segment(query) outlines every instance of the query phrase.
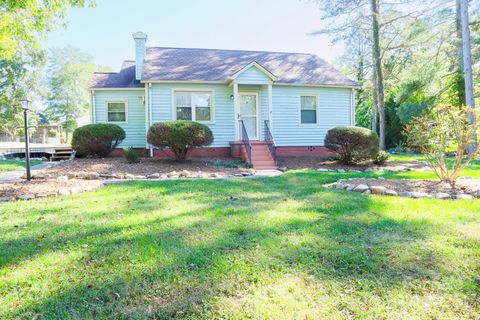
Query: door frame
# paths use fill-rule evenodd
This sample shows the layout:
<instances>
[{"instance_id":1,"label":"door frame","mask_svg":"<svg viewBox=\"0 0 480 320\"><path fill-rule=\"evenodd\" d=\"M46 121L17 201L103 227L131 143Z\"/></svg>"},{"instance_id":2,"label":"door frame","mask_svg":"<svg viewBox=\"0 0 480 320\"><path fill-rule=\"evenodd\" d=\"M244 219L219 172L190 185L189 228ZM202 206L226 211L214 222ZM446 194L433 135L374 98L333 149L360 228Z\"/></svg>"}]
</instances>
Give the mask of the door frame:
<instances>
[{"instance_id":1,"label":"door frame","mask_svg":"<svg viewBox=\"0 0 480 320\"><path fill-rule=\"evenodd\" d=\"M241 96L244 95L255 95L256 101L256 125L257 137L253 138L254 137L249 137L250 140L260 140L261 133L260 130L260 106L259 95L258 91L239 91L238 94L240 102L241 102ZM241 119L241 107L239 103L239 112L237 121Z\"/></svg>"}]
</instances>

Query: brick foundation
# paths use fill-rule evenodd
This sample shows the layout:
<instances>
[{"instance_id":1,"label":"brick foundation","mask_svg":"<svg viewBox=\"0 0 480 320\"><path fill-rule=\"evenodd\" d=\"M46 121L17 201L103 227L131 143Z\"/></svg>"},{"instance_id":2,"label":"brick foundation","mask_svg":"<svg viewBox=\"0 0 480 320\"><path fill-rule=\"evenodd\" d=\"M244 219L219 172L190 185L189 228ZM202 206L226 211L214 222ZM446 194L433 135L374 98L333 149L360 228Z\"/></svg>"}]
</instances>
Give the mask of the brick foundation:
<instances>
[{"instance_id":1,"label":"brick foundation","mask_svg":"<svg viewBox=\"0 0 480 320\"><path fill-rule=\"evenodd\" d=\"M301 146L283 146L276 148L276 153L277 157L309 157L307 156L326 158L330 156L334 156L335 154L323 146L307 146L309 147Z\"/></svg>"},{"instance_id":2,"label":"brick foundation","mask_svg":"<svg viewBox=\"0 0 480 320\"><path fill-rule=\"evenodd\" d=\"M226 157L230 156L230 149L232 148L226 147L220 147L216 148L195 148L190 150L187 157ZM154 149L153 152L154 157L173 157L173 153L168 149Z\"/></svg>"}]
</instances>

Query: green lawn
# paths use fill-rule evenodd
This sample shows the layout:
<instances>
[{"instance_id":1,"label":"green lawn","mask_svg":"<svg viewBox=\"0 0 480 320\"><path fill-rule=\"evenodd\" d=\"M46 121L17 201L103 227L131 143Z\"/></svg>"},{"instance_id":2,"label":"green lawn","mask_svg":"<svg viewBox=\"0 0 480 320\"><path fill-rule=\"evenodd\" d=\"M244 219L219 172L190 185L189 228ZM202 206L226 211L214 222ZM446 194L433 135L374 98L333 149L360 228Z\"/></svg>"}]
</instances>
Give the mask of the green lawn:
<instances>
[{"instance_id":1,"label":"green lawn","mask_svg":"<svg viewBox=\"0 0 480 320\"><path fill-rule=\"evenodd\" d=\"M25 166L25 161L9 160L2 160L4 161L0 161L0 172L11 171L20 170L24 168ZM34 160L30 162L31 166L36 165L41 163L41 161Z\"/></svg>"},{"instance_id":2,"label":"green lawn","mask_svg":"<svg viewBox=\"0 0 480 320\"><path fill-rule=\"evenodd\" d=\"M367 196L322 188L320 184L360 174L321 173L298 171L277 178L259 179L141 182L112 185L97 191L76 195L0 205L0 319L144 319L148 318L233 319L480 319L480 284L473 279L480 273L480 200L446 201L431 199L421 200Z\"/></svg>"},{"instance_id":3,"label":"green lawn","mask_svg":"<svg viewBox=\"0 0 480 320\"><path fill-rule=\"evenodd\" d=\"M438 179L433 172L423 172L413 171L411 172L406 172L402 174L396 174L392 176L387 175L384 177L415 179ZM469 177L480 179L480 160L476 159L471 162L470 165L461 172L460 176L471 176ZM396 155L391 155L389 160L398 161L407 161L416 160L421 161L426 163L425 158L420 154L400 154Z\"/></svg>"}]
</instances>

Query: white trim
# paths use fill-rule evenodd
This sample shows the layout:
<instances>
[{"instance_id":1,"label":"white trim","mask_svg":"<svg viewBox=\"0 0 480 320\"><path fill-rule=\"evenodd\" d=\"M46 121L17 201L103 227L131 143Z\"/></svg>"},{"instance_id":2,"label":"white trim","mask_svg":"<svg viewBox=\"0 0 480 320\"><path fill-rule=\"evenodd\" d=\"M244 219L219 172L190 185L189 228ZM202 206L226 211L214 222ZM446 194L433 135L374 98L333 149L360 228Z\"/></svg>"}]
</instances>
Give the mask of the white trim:
<instances>
[{"instance_id":1,"label":"white trim","mask_svg":"<svg viewBox=\"0 0 480 320\"><path fill-rule=\"evenodd\" d=\"M131 91L136 91L145 90L145 87L141 87L137 88L89 88L90 90L101 91L126 91L124 90Z\"/></svg>"},{"instance_id":2,"label":"white trim","mask_svg":"<svg viewBox=\"0 0 480 320\"><path fill-rule=\"evenodd\" d=\"M159 80L149 80L141 81L141 83L158 83L163 84L167 83L176 84L218 84L233 85L233 80L232 82L228 79L224 81L203 81L199 80L185 81ZM275 85L282 86L291 86L296 87L300 86L311 87L339 88L355 89L360 86L337 85L304 84L300 83L294 83L296 84L289 83L275 82L274 86ZM122 88L117 88L120 89ZM128 88L131 89L133 88ZM107 90L109 89L104 89Z\"/></svg>"},{"instance_id":3,"label":"white trim","mask_svg":"<svg viewBox=\"0 0 480 320\"><path fill-rule=\"evenodd\" d=\"M350 110L351 126L355 126L355 91L356 90L352 89L351 94L351 98L350 105L351 103Z\"/></svg>"},{"instance_id":4,"label":"white trim","mask_svg":"<svg viewBox=\"0 0 480 320\"><path fill-rule=\"evenodd\" d=\"M354 89L358 88L358 86L330 85L324 85L306 84L297 83L293 84L287 83L275 82L275 85L282 86L288 86L299 87L297 86L306 87L313 87L332 88L337 88Z\"/></svg>"},{"instance_id":5,"label":"white trim","mask_svg":"<svg viewBox=\"0 0 480 320\"><path fill-rule=\"evenodd\" d=\"M228 81L211 81L191 80L182 81L174 80L142 80L139 82L144 83L153 83L153 84L157 83L162 84L166 84L164 83L171 84L228 84Z\"/></svg>"},{"instance_id":6,"label":"white trim","mask_svg":"<svg viewBox=\"0 0 480 320\"><path fill-rule=\"evenodd\" d=\"M215 124L215 91L212 89L206 89L184 88L186 89L180 88L172 88L172 119L177 120L176 104L175 95L177 93L190 93L192 94L191 98L192 120L204 124ZM196 120L196 109L194 104L193 93L206 93L210 94L210 120L206 121Z\"/></svg>"},{"instance_id":7,"label":"white trim","mask_svg":"<svg viewBox=\"0 0 480 320\"><path fill-rule=\"evenodd\" d=\"M260 125L260 109L261 109L259 96L259 92L257 91L240 91L238 94L239 98L243 95L255 95L256 99L256 123L257 131L256 129L257 136L255 137L249 137L250 140L260 140L261 138ZM239 107L239 120L241 117L241 110Z\"/></svg>"},{"instance_id":8,"label":"white trim","mask_svg":"<svg viewBox=\"0 0 480 320\"><path fill-rule=\"evenodd\" d=\"M153 104L152 91L152 87L151 83L148 83L148 89L149 95L148 93L149 101L149 127L151 127L153 123ZM150 153L150 157L153 157L153 147L154 146L150 145L149 152Z\"/></svg>"},{"instance_id":9,"label":"white trim","mask_svg":"<svg viewBox=\"0 0 480 320\"><path fill-rule=\"evenodd\" d=\"M105 117L106 123L119 124L128 124L128 100L113 100L109 99L104 101L105 105ZM110 103L124 103L125 105L125 121L109 121L108 118L108 112L109 114L108 108L108 104Z\"/></svg>"},{"instance_id":10,"label":"white trim","mask_svg":"<svg viewBox=\"0 0 480 320\"><path fill-rule=\"evenodd\" d=\"M93 90L90 91L91 99L91 103L92 109L91 107L92 115L92 119L91 117L92 124L95 124L96 122L96 108L95 103L96 105L95 91Z\"/></svg>"},{"instance_id":11,"label":"white trim","mask_svg":"<svg viewBox=\"0 0 480 320\"><path fill-rule=\"evenodd\" d=\"M299 114L298 122L299 126L304 127L315 127L319 126L320 122L320 108L319 103L320 99L319 98L319 94L304 93L300 93L299 96L298 114ZM301 98L306 96L311 97L315 97L316 101L316 123L302 123L301 118L301 113L302 109L301 102Z\"/></svg>"},{"instance_id":12,"label":"white trim","mask_svg":"<svg viewBox=\"0 0 480 320\"><path fill-rule=\"evenodd\" d=\"M148 134L149 126L148 127L149 119L149 95L148 84L144 89L145 93L144 94L145 96L144 101L145 123L145 148L148 149L147 134Z\"/></svg>"},{"instance_id":13,"label":"white trim","mask_svg":"<svg viewBox=\"0 0 480 320\"><path fill-rule=\"evenodd\" d=\"M269 124L269 128L273 136L273 110L272 108L273 104L272 99L273 95L272 88L272 84L268 84L268 114Z\"/></svg>"},{"instance_id":14,"label":"white trim","mask_svg":"<svg viewBox=\"0 0 480 320\"><path fill-rule=\"evenodd\" d=\"M250 63L249 64L241 69L229 78L231 80L235 80L238 76L252 67L256 67L256 68L267 76L273 81L276 81L277 79L278 78L274 75L272 73L256 62L255 61Z\"/></svg>"},{"instance_id":15,"label":"white trim","mask_svg":"<svg viewBox=\"0 0 480 320\"><path fill-rule=\"evenodd\" d=\"M240 140L240 136L239 117L240 117L239 110L239 92L238 83L235 81L233 81L233 86L234 106L234 129L235 131L234 136L236 141Z\"/></svg>"}]
</instances>

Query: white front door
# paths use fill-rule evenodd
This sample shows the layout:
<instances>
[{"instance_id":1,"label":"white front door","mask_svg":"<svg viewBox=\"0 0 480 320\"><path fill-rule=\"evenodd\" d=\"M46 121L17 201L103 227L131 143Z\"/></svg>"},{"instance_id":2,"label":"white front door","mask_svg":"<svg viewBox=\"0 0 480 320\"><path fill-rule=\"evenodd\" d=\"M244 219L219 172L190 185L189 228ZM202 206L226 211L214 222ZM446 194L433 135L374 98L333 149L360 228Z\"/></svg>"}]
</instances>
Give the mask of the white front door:
<instances>
[{"instance_id":1,"label":"white front door","mask_svg":"<svg viewBox=\"0 0 480 320\"><path fill-rule=\"evenodd\" d=\"M239 93L240 107L240 120L243 120L248 136L250 140L257 140L259 136L258 131L258 93L248 93ZM239 130L242 130L241 126Z\"/></svg>"}]
</instances>

